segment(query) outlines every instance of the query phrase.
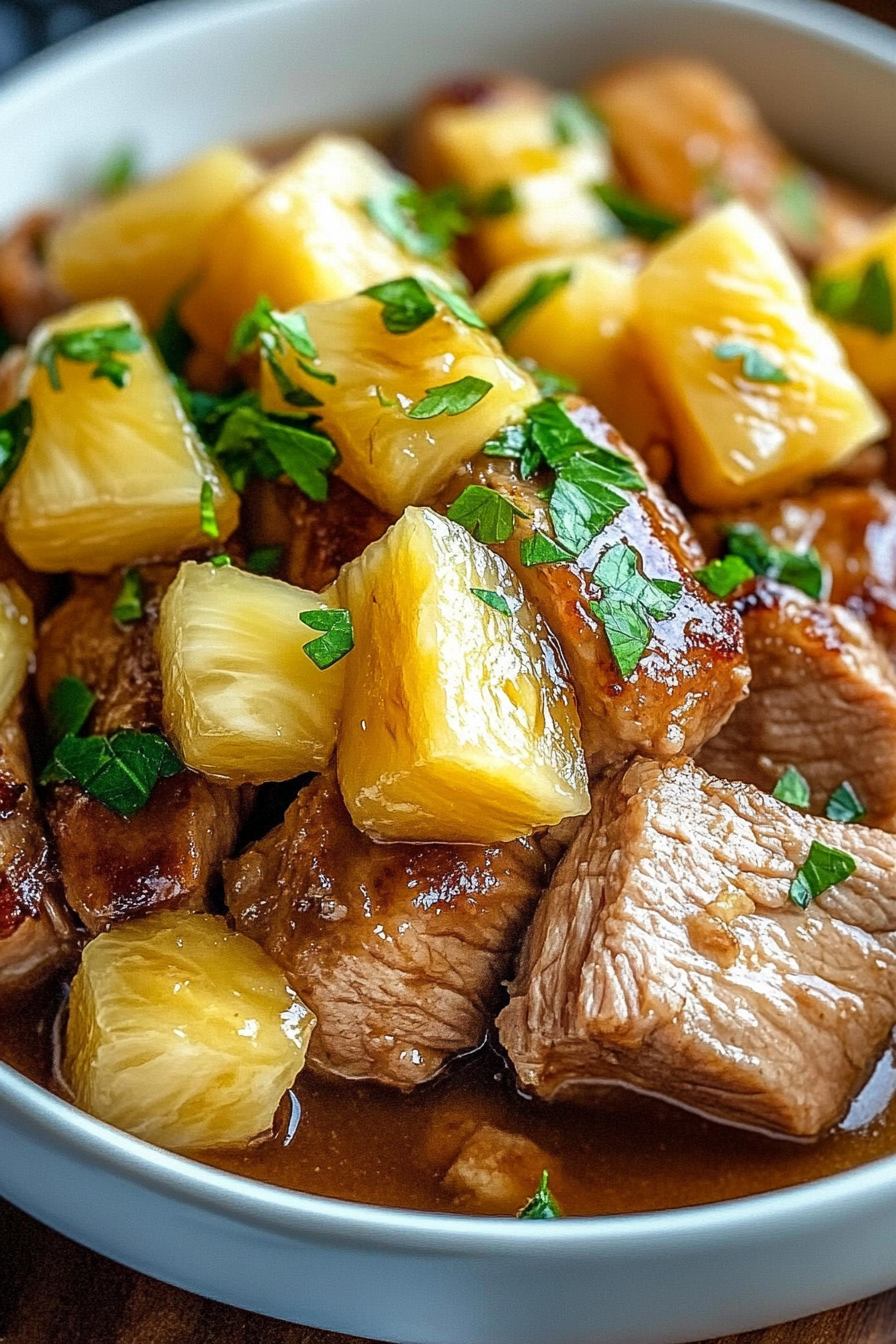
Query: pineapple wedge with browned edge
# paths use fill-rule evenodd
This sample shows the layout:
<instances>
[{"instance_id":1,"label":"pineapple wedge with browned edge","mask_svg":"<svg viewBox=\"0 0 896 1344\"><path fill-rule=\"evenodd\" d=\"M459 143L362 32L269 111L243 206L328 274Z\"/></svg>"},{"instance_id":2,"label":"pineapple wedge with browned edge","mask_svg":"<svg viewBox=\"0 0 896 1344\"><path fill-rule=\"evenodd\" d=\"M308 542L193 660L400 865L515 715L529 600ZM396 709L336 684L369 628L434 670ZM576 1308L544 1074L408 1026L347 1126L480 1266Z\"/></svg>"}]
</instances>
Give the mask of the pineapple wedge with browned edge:
<instances>
[{"instance_id":1,"label":"pineapple wedge with browned edge","mask_svg":"<svg viewBox=\"0 0 896 1344\"><path fill-rule=\"evenodd\" d=\"M111 199L89 205L82 211L64 218L49 236L46 261L53 279L76 301L120 297L130 302L151 330L159 325L169 304L197 271L210 228L233 206L255 188L262 174L256 163L242 150L224 145L209 150L169 174L134 186Z\"/></svg>"},{"instance_id":2,"label":"pineapple wedge with browned edge","mask_svg":"<svg viewBox=\"0 0 896 1344\"><path fill-rule=\"evenodd\" d=\"M238 524L239 498L220 476L184 412L163 365L130 306L119 300L79 306L38 326L29 343L29 361L22 375L21 394L30 400L34 425L24 455L1 500L8 544L33 570L53 572L72 570L95 573L153 558L174 558L189 548L208 545L209 537L203 527L202 493L214 508L218 535L226 539ZM101 375L102 360L69 358L58 345L73 333L101 333L108 328L138 348L110 355L109 376Z\"/></svg>"},{"instance_id":3,"label":"pineapple wedge with browned edge","mask_svg":"<svg viewBox=\"0 0 896 1344\"><path fill-rule=\"evenodd\" d=\"M230 930L222 918L204 914L165 911L126 923L89 941L73 983L69 1005L64 1070L79 1107L107 1123L163 1147L184 1151L242 1144L270 1130L278 1104L302 1068L315 1019L294 993L273 961L251 939Z\"/></svg>"},{"instance_id":4,"label":"pineapple wedge with browned edge","mask_svg":"<svg viewBox=\"0 0 896 1344\"><path fill-rule=\"evenodd\" d=\"M813 289L818 307L829 319L846 352L853 370L871 391L890 405L896 402L896 210L883 217L858 245L830 256L815 275Z\"/></svg>"},{"instance_id":5,"label":"pineapple wedge with browned edge","mask_svg":"<svg viewBox=\"0 0 896 1344\"><path fill-rule=\"evenodd\" d=\"M503 351L491 333L457 317L441 300L431 296L432 316L412 331L397 334L386 329L383 303L363 294L325 304L309 304L299 309L318 353L317 366L335 381L308 377L294 352L284 356L281 364L290 379L322 403L315 410L342 455L338 475L386 512L396 516L408 505L428 501L462 463L476 454L485 442L510 421L522 420L525 408L540 398L534 383ZM266 410L289 414L290 408L267 361L262 362L262 402ZM425 401L434 389L445 389L450 403L445 411L421 418ZM460 386L456 401L448 389ZM459 411L469 398L478 398Z\"/></svg>"},{"instance_id":6,"label":"pineapple wedge with browned edge","mask_svg":"<svg viewBox=\"0 0 896 1344\"><path fill-rule=\"evenodd\" d=\"M328 762L334 748L343 690L344 662L321 668L306 651L306 644L320 638L320 632L301 622L304 613L329 610L328 599L281 581L225 566L184 562L162 602L157 640L162 675L164 728L185 764L212 778L235 784L285 780L308 771L320 771Z\"/></svg>"},{"instance_id":7,"label":"pineapple wedge with browned edge","mask_svg":"<svg viewBox=\"0 0 896 1344\"><path fill-rule=\"evenodd\" d=\"M411 271L452 283L456 277L436 264L411 255L369 215L365 202L386 197L402 182L384 157L360 139L326 134L313 140L294 157L266 177L257 190L231 211L212 231L197 283L179 308L185 326L202 346L226 358L237 322L264 294L278 310L286 310L305 302L338 298Z\"/></svg>"},{"instance_id":8,"label":"pineapple wedge with browned edge","mask_svg":"<svg viewBox=\"0 0 896 1344\"><path fill-rule=\"evenodd\" d=\"M0 582L0 720L4 719L12 704L24 685L31 667L34 654L35 640L34 620L32 603L15 581Z\"/></svg>"},{"instance_id":9,"label":"pineapple wedge with browned edge","mask_svg":"<svg viewBox=\"0 0 896 1344\"><path fill-rule=\"evenodd\" d=\"M342 570L337 585L340 603L351 611L356 647L347 669L337 762L342 794L356 827L379 839L483 844L511 840L588 810L589 799L577 708L559 649L506 563L457 524L427 509L409 508L388 533Z\"/></svg>"},{"instance_id":10,"label":"pineapple wedge with browned edge","mask_svg":"<svg viewBox=\"0 0 896 1344\"><path fill-rule=\"evenodd\" d=\"M732 202L686 229L657 251L637 280L634 322L651 372L674 425L679 477L691 502L712 508L732 507L785 491L834 469L859 449L882 438L888 429L886 416L848 367L841 345L811 309L806 285L767 227L747 206Z\"/></svg>"}]
</instances>

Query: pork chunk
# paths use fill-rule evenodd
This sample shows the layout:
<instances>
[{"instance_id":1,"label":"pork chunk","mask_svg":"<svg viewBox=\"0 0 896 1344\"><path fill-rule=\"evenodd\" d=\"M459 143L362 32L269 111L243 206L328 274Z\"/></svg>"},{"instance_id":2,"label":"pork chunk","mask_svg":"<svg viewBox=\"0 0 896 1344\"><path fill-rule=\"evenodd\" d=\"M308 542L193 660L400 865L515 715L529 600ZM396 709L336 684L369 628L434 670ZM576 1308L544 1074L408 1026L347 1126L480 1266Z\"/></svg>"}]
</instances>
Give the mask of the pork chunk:
<instances>
[{"instance_id":1,"label":"pork chunk","mask_svg":"<svg viewBox=\"0 0 896 1344\"><path fill-rule=\"evenodd\" d=\"M742 616L752 674L750 695L700 753L698 763L716 777L750 783L770 792L788 765L798 768L811 787L811 810L822 813L831 794L846 780L852 785L867 811L866 824L896 830L896 674L864 622L842 607L810 599L797 590L766 580L756 580L736 603Z\"/></svg>"},{"instance_id":2,"label":"pork chunk","mask_svg":"<svg viewBox=\"0 0 896 1344\"><path fill-rule=\"evenodd\" d=\"M543 858L534 842L527 840L489 847L373 843L355 830L342 802L333 770L312 782L290 807L281 826L225 868L225 895L238 929L256 939L279 964L318 1020L308 1058L319 1070L353 1078L368 1078L406 1090L431 1078L452 1054L478 1046L484 1036L502 979L509 969L543 882Z\"/></svg>"},{"instance_id":3,"label":"pork chunk","mask_svg":"<svg viewBox=\"0 0 896 1344\"><path fill-rule=\"evenodd\" d=\"M499 1017L500 1034L524 1088L545 1098L594 1091L594 1084L616 1082L654 1093L721 1119L791 1135L816 1136L839 1120L865 1081L896 1023L896 839L881 832L807 817L746 785L716 781L686 759L661 764L640 758L595 785L592 810L555 875L529 932L509 1004ZM821 893L804 911L789 899L790 884L814 841L845 851L857 861L855 875Z\"/></svg>"},{"instance_id":4,"label":"pork chunk","mask_svg":"<svg viewBox=\"0 0 896 1344\"><path fill-rule=\"evenodd\" d=\"M290 531L286 557L286 575L291 583L318 593L334 581L343 565L358 557L367 546L384 535L393 520L339 478L331 478L327 501L316 503L296 489L292 489L288 512Z\"/></svg>"},{"instance_id":5,"label":"pork chunk","mask_svg":"<svg viewBox=\"0 0 896 1344\"><path fill-rule=\"evenodd\" d=\"M554 1175L556 1168L544 1151L527 1138L486 1123L478 1125L466 1140L443 1179L444 1186L453 1195L460 1210L492 1214L512 1215L521 1209L537 1189L544 1170L550 1168Z\"/></svg>"},{"instance_id":6,"label":"pork chunk","mask_svg":"<svg viewBox=\"0 0 896 1344\"><path fill-rule=\"evenodd\" d=\"M15 340L23 342L39 322L67 306L67 298L52 280L42 257L44 241L56 217L46 212L38 212L25 217L0 243L0 321Z\"/></svg>"}]
</instances>

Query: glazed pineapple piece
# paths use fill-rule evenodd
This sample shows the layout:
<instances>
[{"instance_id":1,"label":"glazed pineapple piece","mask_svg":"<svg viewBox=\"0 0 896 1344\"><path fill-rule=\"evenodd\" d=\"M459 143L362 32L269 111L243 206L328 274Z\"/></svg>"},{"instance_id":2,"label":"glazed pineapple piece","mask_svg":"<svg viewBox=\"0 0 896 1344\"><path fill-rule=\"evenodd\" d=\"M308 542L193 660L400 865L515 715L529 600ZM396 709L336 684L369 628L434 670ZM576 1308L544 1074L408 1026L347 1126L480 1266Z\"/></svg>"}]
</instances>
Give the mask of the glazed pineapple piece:
<instances>
[{"instance_id":1,"label":"glazed pineapple piece","mask_svg":"<svg viewBox=\"0 0 896 1344\"><path fill-rule=\"evenodd\" d=\"M315 1019L288 985L278 967L251 939L230 931L223 919L208 915L162 913L150 916L99 936L86 946L70 998L64 1070L78 1106L100 1119L148 1141L179 1151L242 1144L270 1129L278 1103L302 1068Z\"/></svg>"},{"instance_id":2,"label":"glazed pineapple piece","mask_svg":"<svg viewBox=\"0 0 896 1344\"><path fill-rule=\"evenodd\" d=\"M227 358L237 321L265 294L277 309L288 309L305 302L340 298L376 283L415 271L450 283L455 275L444 268L439 236L418 231L401 202L402 192L414 192L413 185L396 173L382 156L360 139L322 135L303 148L294 158L267 176L255 192L229 212L212 231L198 280L179 309L184 323L202 347Z\"/></svg>"},{"instance_id":3,"label":"glazed pineapple piece","mask_svg":"<svg viewBox=\"0 0 896 1344\"><path fill-rule=\"evenodd\" d=\"M651 373L673 422L680 479L690 500L709 507L730 507L783 491L834 469L859 449L885 436L888 419L847 367L842 348L811 309L804 284L766 226L747 206L732 202L682 232L658 251L637 280L635 323Z\"/></svg>"},{"instance_id":4,"label":"glazed pineapple piece","mask_svg":"<svg viewBox=\"0 0 896 1344\"><path fill-rule=\"evenodd\" d=\"M305 321L317 356L314 366L293 351L284 356L280 368L288 380L316 398L322 428L332 437L341 454L340 476L380 508L396 517L408 504L419 504L430 498L457 468L508 422L521 418L526 406L539 398L534 383L504 352L473 311L450 295L450 304L409 276L391 285L377 286L376 293L301 307L291 318ZM290 409L270 360L262 363L262 401L266 410L288 413ZM312 367L333 381L308 376L306 370Z\"/></svg>"},{"instance_id":5,"label":"glazed pineapple piece","mask_svg":"<svg viewBox=\"0 0 896 1344\"><path fill-rule=\"evenodd\" d=\"M15 581L0 583L0 720L6 715L25 684L33 660L35 640L33 609L30 601Z\"/></svg>"},{"instance_id":6,"label":"glazed pineapple piece","mask_svg":"<svg viewBox=\"0 0 896 1344\"><path fill-rule=\"evenodd\" d=\"M226 539L238 524L238 498L211 462L183 410L165 370L129 305L118 300L81 306L41 325L32 336L20 392L29 400L34 424L23 458L3 496L5 532L12 549L32 568L54 573L71 569L100 574L115 566L153 557L174 557L187 548L208 545L208 516L214 510L216 534Z\"/></svg>"},{"instance_id":7,"label":"glazed pineapple piece","mask_svg":"<svg viewBox=\"0 0 896 1344\"><path fill-rule=\"evenodd\" d=\"M185 562L162 603L158 641L163 693L163 723L184 764L214 779L234 784L283 780L324 768L334 748L343 687L342 647L350 643L350 625L319 595L280 581L227 566ZM328 638L321 614L334 619L338 647L321 649L317 641ZM318 629L303 622L310 615Z\"/></svg>"},{"instance_id":8,"label":"glazed pineapple piece","mask_svg":"<svg viewBox=\"0 0 896 1344\"><path fill-rule=\"evenodd\" d=\"M816 306L830 321L846 352L853 370L872 392L890 404L896 401L896 215L896 210L886 215L860 244L831 256L816 274L813 284L813 296Z\"/></svg>"},{"instance_id":9,"label":"glazed pineapple piece","mask_svg":"<svg viewBox=\"0 0 896 1344\"><path fill-rule=\"evenodd\" d=\"M62 220L47 238L47 261L51 278L76 301L121 297L130 302L150 329L159 325L170 302L193 276L200 263L209 229L232 207L256 186L262 174L254 161L241 150L226 145L213 148L161 178L141 183L108 200L97 202Z\"/></svg>"},{"instance_id":10,"label":"glazed pineapple piece","mask_svg":"<svg viewBox=\"0 0 896 1344\"><path fill-rule=\"evenodd\" d=\"M346 683L337 759L342 794L356 827L380 839L481 843L510 840L587 810L588 796L577 709L562 660L545 624L526 601L507 564L458 525L426 509L410 508L388 533L343 570L337 584L340 602L351 611L357 649L346 665Z\"/></svg>"}]
</instances>

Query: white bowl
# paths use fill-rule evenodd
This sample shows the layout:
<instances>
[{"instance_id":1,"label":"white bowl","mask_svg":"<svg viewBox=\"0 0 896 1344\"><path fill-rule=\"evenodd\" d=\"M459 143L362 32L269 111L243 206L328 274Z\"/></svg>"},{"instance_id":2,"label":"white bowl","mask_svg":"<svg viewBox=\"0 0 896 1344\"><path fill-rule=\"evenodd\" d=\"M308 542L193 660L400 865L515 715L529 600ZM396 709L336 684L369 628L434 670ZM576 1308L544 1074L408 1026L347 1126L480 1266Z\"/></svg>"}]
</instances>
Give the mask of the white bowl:
<instances>
[{"instance_id":1,"label":"white bowl","mask_svg":"<svg viewBox=\"0 0 896 1344\"><path fill-rule=\"evenodd\" d=\"M102 1125L0 1065L0 1193L63 1233L151 1275L230 1303L310 1325L412 1344L668 1344L752 1328L837 1305L896 1284L896 1158L779 1193L675 1212L542 1223L391 1211L296 1194L234 1177L163 1152ZM261 136L293 128L400 111L434 76L486 68L520 68L569 84L595 66L641 51L674 50L703 54L722 63L751 88L778 129L802 151L896 196L896 34L814 0L306 0L229 0L228 4L156 5L109 23L24 66L0 91L0 175L6 217L55 196L112 148L135 140L151 168L164 167L215 138Z\"/></svg>"}]
</instances>

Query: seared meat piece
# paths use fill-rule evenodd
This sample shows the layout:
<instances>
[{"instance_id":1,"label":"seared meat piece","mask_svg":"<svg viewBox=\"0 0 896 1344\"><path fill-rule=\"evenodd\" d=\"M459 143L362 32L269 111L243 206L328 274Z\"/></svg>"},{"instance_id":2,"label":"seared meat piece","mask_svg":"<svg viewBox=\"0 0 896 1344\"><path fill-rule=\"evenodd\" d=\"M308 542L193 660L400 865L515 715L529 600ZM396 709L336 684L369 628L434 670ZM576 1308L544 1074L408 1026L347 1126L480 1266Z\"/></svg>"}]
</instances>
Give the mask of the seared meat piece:
<instances>
[{"instance_id":1,"label":"seared meat piece","mask_svg":"<svg viewBox=\"0 0 896 1344\"><path fill-rule=\"evenodd\" d=\"M394 520L338 478L331 478L327 502L316 503L296 489L291 490L289 513L291 532L286 558L285 575L291 583L318 593L334 581L342 566L359 556L368 545L382 536Z\"/></svg>"},{"instance_id":2,"label":"seared meat piece","mask_svg":"<svg viewBox=\"0 0 896 1344\"><path fill-rule=\"evenodd\" d=\"M576 563L524 567L520 561L520 542L535 529L551 535L542 478L523 482L506 459L480 456L453 478L442 499L447 506L471 483L493 486L529 516L517 519L514 537L499 549L518 575L526 593L558 639L570 670L582 722L582 739L591 775L637 752L664 758L683 752L694 754L722 725L745 694L749 679L739 615L727 604L711 600L705 589L691 577L691 570L703 564L703 553L681 514L656 484L637 496L593 541ZM601 595L590 573L603 553L618 542L626 542L640 554L647 577L681 582L684 590L671 616L657 624L648 649L629 678L623 680L613 659L601 621L591 613L589 602ZM646 480L644 464L594 408L582 402L569 413L594 442L604 444L631 459Z\"/></svg>"},{"instance_id":3,"label":"seared meat piece","mask_svg":"<svg viewBox=\"0 0 896 1344\"><path fill-rule=\"evenodd\" d=\"M24 341L39 322L66 307L69 301L52 280L42 258L43 242L56 217L45 212L37 212L28 216L0 242L0 322L16 341Z\"/></svg>"},{"instance_id":4,"label":"seared meat piece","mask_svg":"<svg viewBox=\"0 0 896 1344\"><path fill-rule=\"evenodd\" d=\"M355 830L344 807L332 769L312 782L291 805L281 826L225 868L225 895L238 929L256 939L279 964L318 1020L308 1057L320 1070L352 1078L369 1078L406 1090L433 1077L451 1054L477 1046L483 1039L502 977L506 974L543 883L544 861L534 841L486 846L375 844Z\"/></svg>"},{"instance_id":5,"label":"seared meat piece","mask_svg":"<svg viewBox=\"0 0 896 1344\"><path fill-rule=\"evenodd\" d=\"M853 786L867 810L866 824L896 830L896 673L864 623L843 608L810 599L797 590L761 578L752 582L735 604L742 616L752 675L749 697L738 707L722 730L704 746L697 760L704 769L720 778L751 783L770 793L786 767L793 764L804 776L811 787L811 810L821 813L832 792L846 780Z\"/></svg>"},{"instance_id":6,"label":"seared meat piece","mask_svg":"<svg viewBox=\"0 0 896 1344\"><path fill-rule=\"evenodd\" d=\"M53 972L74 953L74 931L65 911L60 885L51 865L43 823L33 786L29 754L22 723L22 702L17 701L0 724L0 988L31 986Z\"/></svg>"},{"instance_id":7,"label":"seared meat piece","mask_svg":"<svg viewBox=\"0 0 896 1344\"><path fill-rule=\"evenodd\" d=\"M159 908L202 908L224 859L233 851L248 795L187 771L158 783L148 803L131 818L119 817L73 784L50 785L48 815L58 851L66 897L91 932L96 933L116 923ZM161 683L153 642L160 600L175 571L167 565L144 568L144 619L127 626L118 625L110 614L121 585L120 574L98 579L77 577L73 595L43 623L38 648L38 690L44 705L56 681L69 674L81 678L98 697L88 730L104 735L123 728L145 731L161 728Z\"/></svg>"},{"instance_id":8,"label":"seared meat piece","mask_svg":"<svg viewBox=\"0 0 896 1344\"><path fill-rule=\"evenodd\" d=\"M869 1075L896 1022L896 840L880 832L807 817L748 786L718 782L685 759L663 764L641 758L595 785L592 810L559 868L530 928L510 1003L499 1017L500 1034L524 1088L544 1097L588 1092L595 1083L622 1082L727 1120L794 1135L815 1136L836 1122ZM854 875L821 893L804 911L789 899L789 888L813 841L845 851L857 861Z\"/></svg>"},{"instance_id":9,"label":"seared meat piece","mask_svg":"<svg viewBox=\"0 0 896 1344\"><path fill-rule=\"evenodd\" d=\"M443 1179L446 1189L454 1195L461 1211L511 1215L520 1210L535 1192L545 1169L550 1168L553 1177L556 1170L555 1165L539 1147L530 1140L487 1123L481 1123L469 1136Z\"/></svg>"}]
</instances>

